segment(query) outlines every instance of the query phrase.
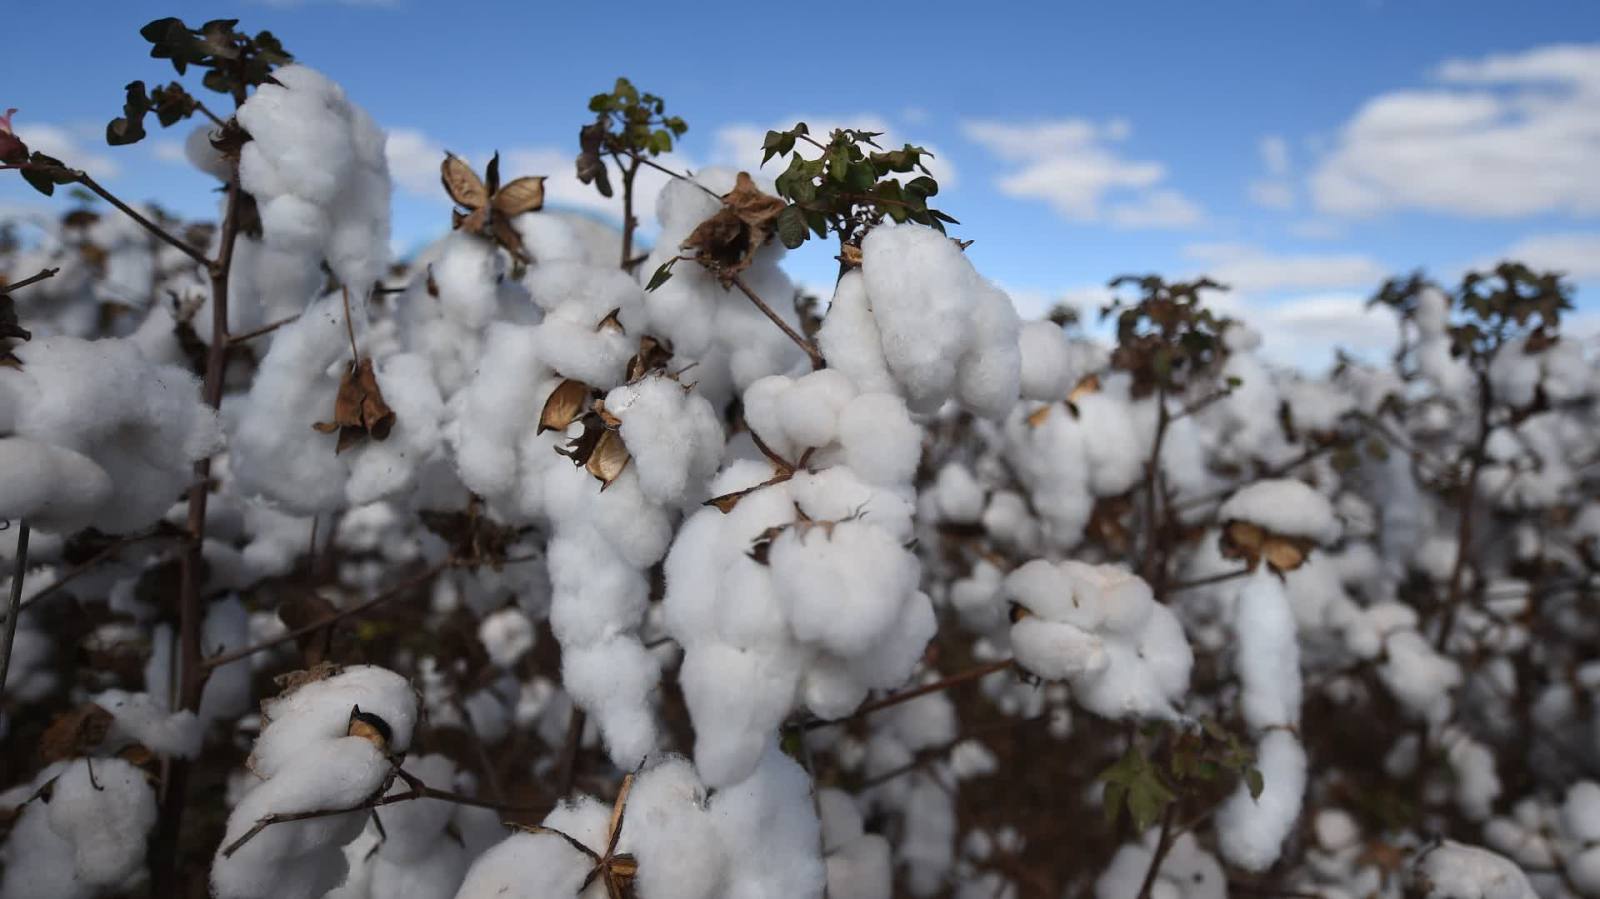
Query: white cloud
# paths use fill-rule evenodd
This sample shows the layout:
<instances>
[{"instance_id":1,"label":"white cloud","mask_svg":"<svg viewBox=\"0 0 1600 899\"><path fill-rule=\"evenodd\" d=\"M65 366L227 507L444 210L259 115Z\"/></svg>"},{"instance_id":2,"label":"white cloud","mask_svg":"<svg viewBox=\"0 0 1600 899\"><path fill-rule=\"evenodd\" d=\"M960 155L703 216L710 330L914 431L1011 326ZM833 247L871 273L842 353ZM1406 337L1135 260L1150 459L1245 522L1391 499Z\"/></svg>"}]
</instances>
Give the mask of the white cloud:
<instances>
[{"instance_id":1,"label":"white cloud","mask_svg":"<svg viewBox=\"0 0 1600 899\"><path fill-rule=\"evenodd\" d=\"M1079 222L1109 221L1124 227L1185 227L1202 221L1203 213L1194 202L1165 184L1168 169L1160 162L1125 159L1110 145L1125 139L1131 130L1124 119L1099 124L1083 119L1066 119L1021 125L990 121L970 121L963 124L963 133L997 157L1016 166L996 182L1001 192L1009 196L1044 201L1062 217Z\"/></svg>"},{"instance_id":2,"label":"white cloud","mask_svg":"<svg viewBox=\"0 0 1600 899\"><path fill-rule=\"evenodd\" d=\"M161 162L176 164L188 164L184 142L180 140L168 139L161 139L150 142L149 148L152 155Z\"/></svg>"},{"instance_id":3,"label":"white cloud","mask_svg":"<svg viewBox=\"0 0 1600 899\"><path fill-rule=\"evenodd\" d=\"M1197 261L1202 272L1242 295L1278 291L1307 290L1321 291L1342 288L1375 289L1388 274L1387 268L1371 257L1361 254L1305 254L1275 255L1254 246L1222 243L1189 244L1183 251L1185 257Z\"/></svg>"},{"instance_id":4,"label":"white cloud","mask_svg":"<svg viewBox=\"0 0 1600 899\"><path fill-rule=\"evenodd\" d=\"M1249 188L1249 195L1256 204L1269 209L1286 210L1293 208L1296 199L1294 187L1288 178L1290 170L1290 157L1288 142L1281 135L1268 135L1260 140L1259 150L1267 175L1252 182Z\"/></svg>"},{"instance_id":5,"label":"white cloud","mask_svg":"<svg viewBox=\"0 0 1600 899\"><path fill-rule=\"evenodd\" d=\"M1495 260L1489 260L1479 266L1484 267L1502 259L1521 261L1536 269L1561 271L1574 280L1600 279L1600 232L1533 234L1512 244Z\"/></svg>"},{"instance_id":6,"label":"white cloud","mask_svg":"<svg viewBox=\"0 0 1600 899\"><path fill-rule=\"evenodd\" d=\"M1541 213L1600 214L1600 91L1600 44L1546 46L1519 53L1445 62L1434 74L1438 87L1390 92L1370 99L1342 128L1335 144L1310 177L1310 191L1318 211L1342 215L1368 215L1396 209L1414 209L1477 217L1512 217Z\"/></svg>"},{"instance_id":7,"label":"white cloud","mask_svg":"<svg viewBox=\"0 0 1600 899\"><path fill-rule=\"evenodd\" d=\"M114 159L84 145L87 138L85 129L69 128L51 124L18 122L14 133L33 151L41 152L60 160L68 167L81 170L98 180L105 181L115 179L122 171L121 165Z\"/></svg>"},{"instance_id":8,"label":"white cloud","mask_svg":"<svg viewBox=\"0 0 1600 899\"><path fill-rule=\"evenodd\" d=\"M1277 301L1244 300L1234 314L1263 334L1261 353L1265 358L1310 372L1324 371L1334 360L1334 350L1341 349L1370 360L1378 359L1394 345L1397 333L1394 315L1385 308L1368 308L1365 294L1343 293L1315 294Z\"/></svg>"},{"instance_id":9,"label":"white cloud","mask_svg":"<svg viewBox=\"0 0 1600 899\"><path fill-rule=\"evenodd\" d=\"M775 158L762 168L762 146L768 130L787 130L799 122L804 122L813 138L825 144L831 131L844 128L882 133L875 142L885 149L896 149L908 143L921 147L933 155L925 164L944 192L958 185L958 173L953 161L936 146L905 133L905 129L893 126L881 115L864 113L853 116L792 116L765 126L748 123L734 123L717 128L712 161L716 164L763 172L773 178L785 165ZM902 117L910 124L921 124L926 121L926 112L909 110ZM806 145L799 149L809 158L816 155L815 149Z\"/></svg>"},{"instance_id":10,"label":"white cloud","mask_svg":"<svg viewBox=\"0 0 1600 899\"><path fill-rule=\"evenodd\" d=\"M1290 223L1286 230L1291 236L1311 240L1328 240L1343 237L1346 232L1345 226L1341 223L1330 219L1306 219Z\"/></svg>"},{"instance_id":11,"label":"white cloud","mask_svg":"<svg viewBox=\"0 0 1600 899\"><path fill-rule=\"evenodd\" d=\"M1133 201L1109 206L1108 219L1114 226L1126 228L1181 228L1197 224L1204 218L1201 208L1176 190L1164 189L1145 193Z\"/></svg>"},{"instance_id":12,"label":"white cloud","mask_svg":"<svg viewBox=\"0 0 1600 899\"><path fill-rule=\"evenodd\" d=\"M385 153L392 180L399 189L421 196L444 196L440 183L440 166L446 151L444 147L419 130L401 127L388 130L385 148Z\"/></svg>"}]
</instances>

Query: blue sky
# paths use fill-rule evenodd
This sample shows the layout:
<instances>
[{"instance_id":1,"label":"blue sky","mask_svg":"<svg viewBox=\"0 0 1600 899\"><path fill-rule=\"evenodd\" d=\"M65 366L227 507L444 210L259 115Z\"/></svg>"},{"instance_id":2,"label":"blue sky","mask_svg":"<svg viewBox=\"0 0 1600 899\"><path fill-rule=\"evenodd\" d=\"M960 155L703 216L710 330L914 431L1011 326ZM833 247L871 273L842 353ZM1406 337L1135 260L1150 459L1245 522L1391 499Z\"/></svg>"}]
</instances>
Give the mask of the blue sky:
<instances>
[{"instance_id":1,"label":"blue sky","mask_svg":"<svg viewBox=\"0 0 1600 899\"><path fill-rule=\"evenodd\" d=\"M552 201L609 214L569 173L587 97L621 74L663 97L691 125L674 165L757 164L761 132L796 121L874 127L936 151L942 208L958 217L978 268L1009 289L1025 314L1062 297L1093 304L1105 279L1122 272L1213 273L1237 286L1229 308L1259 322L1285 361L1326 354L1331 343L1373 348L1389 338L1389 322L1359 313L1360 301L1385 274L1423 266L1445 278L1512 252L1573 273L1587 319L1600 311L1600 4L1592 0L1325 0L1134 2L843 4L565 4L416 0L223 4L106 2L17 5L8 0L10 42L0 61L0 107L16 106L23 137L87 169L129 200L157 198L183 213L210 214L209 184L182 163L174 134L158 134L134 148L106 148L99 137L128 80L169 81L171 67L148 57L137 27L163 14L195 21L227 15L275 32L299 60L331 75L391 133L396 245L415 246L449 225L434 173L442 148L479 158L500 149L509 174L550 174ZM799 279L824 285L832 266L822 252L792 260ZM36 202L16 181L0 183L0 205Z\"/></svg>"}]
</instances>

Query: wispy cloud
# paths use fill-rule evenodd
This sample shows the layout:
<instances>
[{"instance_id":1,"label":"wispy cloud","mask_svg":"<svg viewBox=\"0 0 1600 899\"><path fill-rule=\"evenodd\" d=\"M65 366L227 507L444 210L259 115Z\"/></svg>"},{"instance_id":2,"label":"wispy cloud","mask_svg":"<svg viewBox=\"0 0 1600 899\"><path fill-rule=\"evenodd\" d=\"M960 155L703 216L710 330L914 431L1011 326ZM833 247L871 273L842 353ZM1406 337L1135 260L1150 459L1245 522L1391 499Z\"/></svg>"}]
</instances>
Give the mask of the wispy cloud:
<instances>
[{"instance_id":1,"label":"wispy cloud","mask_svg":"<svg viewBox=\"0 0 1600 899\"><path fill-rule=\"evenodd\" d=\"M1011 170L997 179L996 186L1006 196L1045 202L1059 215L1074 222L1104 222L1127 228L1187 227L1203 221L1203 211L1196 203L1166 183L1167 167L1159 162L1124 158L1115 146L1130 134L1130 125L1121 119L1098 123L1083 119L1063 119L1023 124L981 120L963 122L963 133L1002 161L1011 164Z\"/></svg>"}]
</instances>

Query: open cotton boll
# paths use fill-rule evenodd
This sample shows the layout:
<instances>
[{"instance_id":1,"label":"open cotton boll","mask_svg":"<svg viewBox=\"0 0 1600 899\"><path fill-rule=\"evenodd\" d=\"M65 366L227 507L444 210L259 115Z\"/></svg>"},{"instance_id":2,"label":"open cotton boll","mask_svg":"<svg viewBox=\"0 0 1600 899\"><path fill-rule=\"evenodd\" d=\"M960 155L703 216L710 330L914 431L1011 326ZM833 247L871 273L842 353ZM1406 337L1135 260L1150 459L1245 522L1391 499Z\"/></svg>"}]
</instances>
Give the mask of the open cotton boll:
<instances>
[{"instance_id":1,"label":"open cotton boll","mask_svg":"<svg viewBox=\"0 0 1600 899\"><path fill-rule=\"evenodd\" d=\"M1408 872L1409 886L1425 899L1533 899L1537 895L1524 872L1511 860L1485 849L1445 839L1439 844L1420 853Z\"/></svg>"},{"instance_id":2,"label":"open cotton boll","mask_svg":"<svg viewBox=\"0 0 1600 899\"><path fill-rule=\"evenodd\" d=\"M941 468L935 482L935 497L942 519L958 524L972 524L977 522L983 512L986 499L984 489L965 466L952 462Z\"/></svg>"},{"instance_id":3,"label":"open cotton boll","mask_svg":"<svg viewBox=\"0 0 1600 899\"><path fill-rule=\"evenodd\" d=\"M1226 899L1228 894L1226 876L1220 863L1200 846L1191 832L1185 832L1176 839L1163 857L1151 890L1151 896L1167 896L1171 899ZM1138 895L1149 870L1159 838L1159 832L1153 829L1146 832L1138 843L1124 844L1113 858L1111 863L1095 882L1095 899L1127 899Z\"/></svg>"},{"instance_id":4,"label":"open cotton boll","mask_svg":"<svg viewBox=\"0 0 1600 899\"><path fill-rule=\"evenodd\" d=\"M263 706L263 726L248 765L260 782L249 788L231 814L211 870L212 893L220 899L314 899L343 881L349 865L341 848L361 833L368 815L360 811L283 823L262 830L230 854L226 851L267 815L349 808L373 797L392 777L388 752L404 753L417 718L416 695L403 677L381 668L358 666L301 686ZM387 744L383 749L363 737L347 735L354 710L380 718L389 729Z\"/></svg>"},{"instance_id":5,"label":"open cotton boll","mask_svg":"<svg viewBox=\"0 0 1600 899\"><path fill-rule=\"evenodd\" d=\"M941 233L920 224L878 225L862 240L862 268L867 294L882 343L884 360L915 412L931 412L953 397L979 415L999 419L1015 403L1020 386L1019 322L1007 295L979 276L958 245Z\"/></svg>"},{"instance_id":6,"label":"open cotton boll","mask_svg":"<svg viewBox=\"0 0 1600 899\"><path fill-rule=\"evenodd\" d=\"M115 733L107 738L113 742L121 739L139 743L158 754L192 758L198 754L203 736L201 722L193 711L185 710L169 714L165 702L159 702L147 693L136 694L114 689L95 694L92 701L110 713L115 721Z\"/></svg>"},{"instance_id":7,"label":"open cotton boll","mask_svg":"<svg viewBox=\"0 0 1600 899\"><path fill-rule=\"evenodd\" d=\"M644 291L630 276L614 267L598 267L572 262L551 262L530 267L523 281L535 303L546 313L534 331L536 350L542 360L560 374L604 390L622 382L628 361L639 349L639 338L644 332L647 317ZM620 328L601 323L615 312Z\"/></svg>"},{"instance_id":8,"label":"open cotton boll","mask_svg":"<svg viewBox=\"0 0 1600 899\"><path fill-rule=\"evenodd\" d=\"M1071 683L1077 701L1091 711L1109 718L1135 717L1176 718L1175 704L1186 693L1194 655L1172 610L1155 602L1147 583L1116 565L1092 565L1070 560L1056 564L1034 559L1006 576L1006 597L1027 611L1012 627L1012 639L1019 665L1043 676L1055 675Z\"/></svg>"},{"instance_id":9,"label":"open cotton boll","mask_svg":"<svg viewBox=\"0 0 1600 899\"><path fill-rule=\"evenodd\" d=\"M160 518L179 499L192 480L192 463L216 453L224 442L215 412L201 401L199 380L179 367L150 363L133 342L121 339L89 341L66 337L37 338L14 349L23 367L0 369L0 405L10 406L12 435L51 448L52 452L6 440L0 462L12 465L8 474L24 477L54 476L55 499L37 494L38 485L7 476L9 503L17 511L32 511L74 528L90 525L109 533L124 533L144 528Z\"/></svg>"},{"instance_id":10,"label":"open cotton boll","mask_svg":"<svg viewBox=\"0 0 1600 899\"><path fill-rule=\"evenodd\" d=\"M863 393L896 393L897 386L885 360L882 339L867 296L864 278L859 270L850 270L839 279L834 296L816 338L830 369L841 372Z\"/></svg>"},{"instance_id":11,"label":"open cotton boll","mask_svg":"<svg viewBox=\"0 0 1600 899\"><path fill-rule=\"evenodd\" d=\"M652 376L613 389L606 397L606 410L621 420L620 430L638 477L640 490L651 501L666 506L703 495L704 484L715 473L723 447L722 425L709 402L671 377Z\"/></svg>"},{"instance_id":12,"label":"open cotton boll","mask_svg":"<svg viewBox=\"0 0 1600 899\"><path fill-rule=\"evenodd\" d=\"M1220 521L1240 520L1255 524L1272 533L1288 537L1300 537L1322 544L1332 543L1339 538L1342 528L1327 498L1303 482L1290 479L1269 479L1254 482L1238 490L1220 507L1217 516Z\"/></svg>"},{"instance_id":13,"label":"open cotton boll","mask_svg":"<svg viewBox=\"0 0 1600 899\"><path fill-rule=\"evenodd\" d=\"M1220 852L1232 863L1252 871L1263 871L1278 859L1284 841L1292 830L1299 815L1307 779L1307 762L1305 752L1293 732L1281 729L1266 731L1258 743L1256 768L1261 772L1263 789L1259 797L1252 798L1246 784L1241 784L1216 813Z\"/></svg>"},{"instance_id":14,"label":"open cotton boll","mask_svg":"<svg viewBox=\"0 0 1600 899\"><path fill-rule=\"evenodd\" d=\"M1245 583L1236 602L1234 628L1237 641L1235 664L1241 683L1241 706L1246 723L1255 730L1279 726L1296 726L1299 722L1302 688L1297 631L1293 613L1280 581L1262 565Z\"/></svg>"},{"instance_id":15,"label":"open cotton boll","mask_svg":"<svg viewBox=\"0 0 1600 899\"><path fill-rule=\"evenodd\" d=\"M1020 393L1022 398L1047 402L1064 399L1071 389L1072 368L1065 333L1059 325L1047 320L1036 320L1022 323L1019 330L1020 374Z\"/></svg>"},{"instance_id":16,"label":"open cotton boll","mask_svg":"<svg viewBox=\"0 0 1600 899\"><path fill-rule=\"evenodd\" d=\"M110 476L90 458L69 449L20 437L0 437L0 509L0 518L7 520L25 519L33 527L46 532L73 533L87 526L114 490Z\"/></svg>"},{"instance_id":17,"label":"open cotton boll","mask_svg":"<svg viewBox=\"0 0 1600 899\"><path fill-rule=\"evenodd\" d=\"M383 134L364 111L350 102L339 87L323 75L302 65L292 64L274 69L272 83L260 85L235 116L252 137L242 150L239 163L240 186L254 195L261 212L264 243L298 257L304 270L315 272L324 258L342 283L361 295L381 276L389 260L389 182Z\"/></svg>"},{"instance_id":18,"label":"open cotton boll","mask_svg":"<svg viewBox=\"0 0 1600 899\"><path fill-rule=\"evenodd\" d=\"M34 782L4 794L0 807L15 808L17 815L11 822L7 837L0 846L0 899L91 899L101 893L100 887L79 879L74 861L74 846L51 828L48 807L37 802L14 807L51 777L61 773L68 763L58 762L41 771Z\"/></svg>"},{"instance_id":19,"label":"open cotton boll","mask_svg":"<svg viewBox=\"0 0 1600 899\"><path fill-rule=\"evenodd\" d=\"M76 881L100 889L125 889L143 872L147 837L157 818L156 795L142 771L120 759L78 760L69 763L58 776L48 804L48 822L52 831L71 847L73 871Z\"/></svg>"}]
</instances>

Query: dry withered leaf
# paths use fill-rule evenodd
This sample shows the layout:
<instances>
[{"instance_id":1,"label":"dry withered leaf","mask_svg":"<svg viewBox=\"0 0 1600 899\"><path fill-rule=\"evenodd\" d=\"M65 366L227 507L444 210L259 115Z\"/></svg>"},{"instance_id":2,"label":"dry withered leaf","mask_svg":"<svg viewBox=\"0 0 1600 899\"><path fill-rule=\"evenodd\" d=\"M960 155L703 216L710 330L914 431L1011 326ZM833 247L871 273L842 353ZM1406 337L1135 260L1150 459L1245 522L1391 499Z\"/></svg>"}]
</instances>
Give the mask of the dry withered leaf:
<instances>
[{"instance_id":1,"label":"dry withered leaf","mask_svg":"<svg viewBox=\"0 0 1600 899\"><path fill-rule=\"evenodd\" d=\"M456 204L467 211L452 210L452 224L454 228L491 237L522 263L529 262L520 236L510 223L510 218L541 209L544 201L544 176L523 176L501 185L499 179L499 160L497 152L486 167L486 179L480 179L464 161L449 153L441 165L441 181L447 193Z\"/></svg>"},{"instance_id":2,"label":"dry withered leaf","mask_svg":"<svg viewBox=\"0 0 1600 899\"><path fill-rule=\"evenodd\" d=\"M294 595L280 603L277 612L279 618L289 631L295 631L326 621L334 620L338 610L331 601L317 594L308 592ZM332 628L324 628L304 634L297 640L303 659L308 666L315 666L328 658L332 648L333 632Z\"/></svg>"},{"instance_id":3,"label":"dry withered leaf","mask_svg":"<svg viewBox=\"0 0 1600 899\"><path fill-rule=\"evenodd\" d=\"M40 763L46 765L63 760L87 755L101 745L115 720L110 712L95 703L86 703L58 716L45 730L39 739L38 752Z\"/></svg>"},{"instance_id":4,"label":"dry withered leaf","mask_svg":"<svg viewBox=\"0 0 1600 899\"><path fill-rule=\"evenodd\" d=\"M602 483L602 491L619 477L629 462L631 457L623 441L619 431L607 428L603 430L592 452L585 463L585 469Z\"/></svg>"},{"instance_id":5,"label":"dry withered leaf","mask_svg":"<svg viewBox=\"0 0 1600 899\"><path fill-rule=\"evenodd\" d=\"M587 385L574 379L565 379L553 390L542 409L536 433L542 433L547 430L558 430L563 431L582 415L590 403L593 393Z\"/></svg>"},{"instance_id":6,"label":"dry withered leaf","mask_svg":"<svg viewBox=\"0 0 1600 899\"><path fill-rule=\"evenodd\" d=\"M424 527L449 543L452 557L463 560L488 562L492 567L497 566L507 557L509 549L524 533L517 527L496 521L481 512L478 502L474 500L463 510L420 510L418 514Z\"/></svg>"},{"instance_id":7,"label":"dry withered leaf","mask_svg":"<svg viewBox=\"0 0 1600 899\"><path fill-rule=\"evenodd\" d=\"M1243 560L1251 571L1264 559L1272 571L1281 575L1298 568L1303 564L1313 545L1309 539L1276 534L1248 521L1236 520L1226 523L1221 539L1220 550L1223 557Z\"/></svg>"},{"instance_id":8,"label":"dry withered leaf","mask_svg":"<svg viewBox=\"0 0 1600 899\"><path fill-rule=\"evenodd\" d=\"M664 368L673 355L670 345L647 335L640 338L639 350L629 361L626 368L626 377L629 382L634 382L653 370Z\"/></svg>"},{"instance_id":9,"label":"dry withered leaf","mask_svg":"<svg viewBox=\"0 0 1600 899\"><path fill-rule=\"evenodd\" d=\"M332 662L320 662L306 669L289 672L276 676L273 681L280 689L279 698L289 695L304 685L328 679L339 673L343 670L342 666Z\"/></svg>"},{"instance_id":10,"label":"dry withered leaf","mask_svg":"<svg viewBox=\"0 0 1600 899\"><path fill-rule=\"evenodd\" d=\"M750 265L754 252L772 238L777 216L787 205L782 199L765 194L756 188L748 173L740 172L733 190L722 196L724 206L715 214L698 225L682 244L682 248L696 250L696 260L714 272L724 284L729 284L742 271Z\"/></svg>"},{"instance_id":11,"label":"dry withered leaf","mask_svg":"<svg viewBox=\"0 0 1600 899\"><path fill-rule=\"evenodd\" d=\"M1090 373L1082 378L1069 393L1068 402L1075 403L1081 400L1084 396L1098 392L1101 388L1100 376L1096 373Z\"/></svg>"},{"instance_id":12,"label":"dry withered leaf","mask_svg":"<svg viewBox=\"0 0 1600 899\"><path fill-rule=\"evenodd\" d=\"M385 402L375 376L371 358L364 358L348 368L340 383L332 421L314 423L313 428L322 433L338 432L336 455L367 438L381 441L387 438L396 420L395 414Z\"/></svg>"}]
</instances>

